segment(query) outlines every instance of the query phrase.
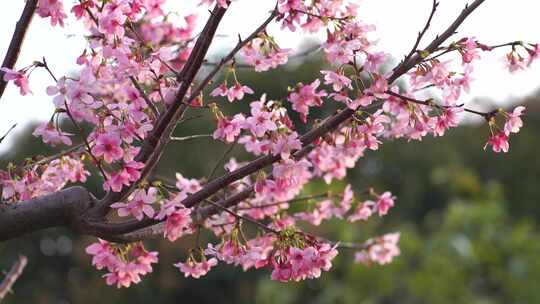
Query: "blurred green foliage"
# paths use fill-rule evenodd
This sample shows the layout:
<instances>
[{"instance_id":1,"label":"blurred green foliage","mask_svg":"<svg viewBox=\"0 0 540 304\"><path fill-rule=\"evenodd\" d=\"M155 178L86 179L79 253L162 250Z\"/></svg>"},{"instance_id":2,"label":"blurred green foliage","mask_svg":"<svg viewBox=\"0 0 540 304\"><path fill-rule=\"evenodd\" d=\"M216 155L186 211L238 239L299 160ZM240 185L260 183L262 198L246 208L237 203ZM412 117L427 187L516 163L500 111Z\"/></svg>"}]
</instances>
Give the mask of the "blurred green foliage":
<instances>
[{"instance_id":1,"label":"blurred green foliage","mask_svg":"<svg viewBox=\"0 0 540 304\"><path fill-rule=\"evenodd\" d=\"M501 156L481 149L489 133L485 125L471 125L450 131L446 137L408 143L401 140L385 143L378 152L369 152L348 175L348 180L358 192L370 185L381 191L389 190L398 196L397 205L386 218L357 224L333 221L316 231L332 239L359 241L391 231L401 231L401 256L388 266L369 267L353 264L353 252L342 251L335 261L335 268L318 280L286 284L271 281L268 271L254 271L245 274L240 269L221 265L200 280L185 279L171 264L183 258L194 239L187 237L175 243L152 241L146 247L160 251L160 265L139 284L124 291L106 286L101 274L90 266L90 257L84 253L84 247L93 240L87 237L79 237L63 229L52 229L0 244L0 268L7 269L18 253L29 256L29 265L5 303L169 303L173 302L206 303L437 303L540 303L540 261L539 199L540 161L537 155L540 144L540 109L537 105L539 97L532 97L524 101L528 107L524 128L520 134L511 138L510 153ZM171 143L160 165L158 176L172 178L177 170L190 177L207 176L228 146L206 140L197 140L183 143ZM316 59L262 74L239 72L240 80L256 90L256 99L263 92L267 92L270 99L284 99L286 86L294 86L298 81L311 82L320 68L320 60ZM0 158L0 165L5 166L8 161L20 162L37 151L46 156L55 152L31 136L29 129L8 152ZM204 115L179 126L177 136L211 133L215 125L210 116L202 112L192 111L186 117ZM249 110L247 101L223 105L224 113ZM237 146L232 152L239 160L250 160L248 155ZM313 117L323 117L334 111L332 106L313 112ZM99 196L103 192L97 180L91 180L90 187ZM321 185L320 181L307 186L306 192L316 194ZM332 184L333 189L340 192L345 182Z\"/></svg>"}]
</instances>

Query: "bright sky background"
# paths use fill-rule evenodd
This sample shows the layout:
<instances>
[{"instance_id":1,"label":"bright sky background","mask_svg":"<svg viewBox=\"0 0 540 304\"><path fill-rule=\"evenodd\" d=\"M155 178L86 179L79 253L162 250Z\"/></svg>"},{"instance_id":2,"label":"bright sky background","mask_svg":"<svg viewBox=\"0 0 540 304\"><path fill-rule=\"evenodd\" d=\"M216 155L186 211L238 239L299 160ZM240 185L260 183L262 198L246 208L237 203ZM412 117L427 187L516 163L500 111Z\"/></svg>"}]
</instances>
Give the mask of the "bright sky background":
<instances>
[{"instance_id":1,"label":"bright sky background","mask_svg":"<svg viewBox=\"0 0 540 304\"><path fill-rule=\"evenodd\" d=\"M517 40L532 42L540 41L538 12L540 11L540 2L532 0L487 0L464 24L456 37L473 36L487 44L497 44ZM400 58L409 51L416 38L418 32L423 26L431 8L431 0L362 0L359 13L362 20L376 25L380 49ZM51 27L48 21L35 16L16 66L19 69L45 57L49 65L57 76L65 75L76 68L75 59L80 55L86 44L81 34L81 27L73 20L69 20L65 28ZM530 70L510 75L503 68L504 50L484 54L481 63L477 64L473 76L475 80L470 94L462 97L463 103L474 99L491 100L498 104L504 104L532 93L540 86L540 63L536 63ZM44 70L37 70L30 76L30 86L35 94L21 98L15 85L9 84L0 102L0 137L15 123L19 125L0 147L0 152L9 147L10 139L14 139L17 133L22 131L22 126L28 122L49 119L53 111L51 98L45 94L45 87L54 84ZM275 2L271 0L237 0L226 14L218 32L230 36L221 38L212 47L213 52L230 49L236 42L238 33L245 37L265 19ZM0 13L0 55L2 59L7 49L15 25L25 4L23 0L12 0L4 4ZM440 0L441 4L426 38L425 43L444 30L454 19L468 1L462 0ZM301 33L280 34L278 25L269 29L269 34L276 34L278 41L282 47L297 47L307 36ZM195 6L198 0L168 0L168 7L183 14ZM202 10L200 17L201 25L208 14ZM71 8L71 0L65 0L66 11Z\"/></svg>"}]
</instances>

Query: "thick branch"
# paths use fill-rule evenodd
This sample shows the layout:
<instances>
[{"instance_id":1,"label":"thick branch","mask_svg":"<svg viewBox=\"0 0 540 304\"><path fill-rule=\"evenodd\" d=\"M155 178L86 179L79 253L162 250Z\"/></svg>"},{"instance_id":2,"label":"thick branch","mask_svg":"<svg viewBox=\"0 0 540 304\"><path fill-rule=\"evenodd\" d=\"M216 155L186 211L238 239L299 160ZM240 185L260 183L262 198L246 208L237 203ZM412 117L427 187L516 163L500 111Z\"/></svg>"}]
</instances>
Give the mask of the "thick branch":
<instances>
[{"instance_id":1,"label":"thick branch","mask_svg":"<svg viewBox=\"0 0 540 304\"><path fill-rule=\"evenodd\" d=\"M16 25L15 30L13 35L7 52L1 67L13 69L20 53L21 47L35 11L37 4L38 0L27 0L25 7L19 20ZM0 99L3 94L7 83L3 78L4 76L4 72L0 70Z\"/></svg>"},{"instance_id":2,"label":"thick branch","mask_svg":"<svg viewBox=\"0 0 540 304\"><path fill-rule=\"evenodd\" d=\"M20 236L26 233L48 228L62 226L70 227L77 231L84 232L85 228L84 212L93 206L95 199L84 187L76 186L48 195L34 198L30 200L19 202L0 205L0 241L4 241L10 239Z\"/></svg>"}]
</instances>

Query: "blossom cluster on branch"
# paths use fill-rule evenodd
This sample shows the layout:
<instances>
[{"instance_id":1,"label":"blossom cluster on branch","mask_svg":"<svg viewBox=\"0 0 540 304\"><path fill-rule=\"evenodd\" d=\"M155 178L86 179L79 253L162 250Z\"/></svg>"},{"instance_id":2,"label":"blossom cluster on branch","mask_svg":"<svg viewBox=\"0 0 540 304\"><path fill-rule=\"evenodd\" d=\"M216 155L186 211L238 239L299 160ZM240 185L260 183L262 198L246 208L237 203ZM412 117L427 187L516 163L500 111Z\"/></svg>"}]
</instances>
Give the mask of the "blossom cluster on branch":
<instances>
[{"instance_id":1,"label":"blossom cluster on branch","mask_svg":"<svg viewBox=\"0 0 540 304\"><path fill-rule=\"evenodd\" d=\"M463 20L484 1L478 0L466 8L451 27L425 48L419 47L439 3L434 2L431 16L410 53L392 70L385 66L391 56L378 48L375 27L358 19L361 8L355 1L333 0L278 0L268 19L247 38L240 38L237 46L204 77L197 77L222 16L230 9L241 8L243 0L204 0L199 3L213 8L209 15L183 12L179 20L172 20L163 7L165 0L81 0L70 9L74 17L86 26L87 47L72 61L78 65L77 75L57 77L44 59L21 69L3 68L5 81L13 81L23 95L31 94L29 75L37 68L50 73L52 84L44 89L51 96L55 110L50 120L37 127L33 134L51 146L81 144L60 156L10 166L0 172L1 198L8 205L58 191L68 183L85 182L91 171L98 172L108 193L98 204L89 223L92 233L103 238L86 248L96 269L104 269L107 284L128 287L150 272L158 259L158 252L148 252L140 240L158 234L172 242L186 235L197 234L197 241L185 260L174 265L187 277L200 278L219 263L234 264L244 269L269 268L273 280L292 281L316 278L324 271L329 271L340 247L356 250L355 261L366 264L386 264L399 254L399 233L391 233L351 245L310 234L305 223L317 226L331 219L345 220L351 223L368 220L372 215L385 216L396 202L391 192L378 193L373 189L354 192L349 184L341 194L326 192L312 196L301 196L304 185L321 178L327 184L343 178L368 151L376 151L386 141L397 139L420 140L427 135L442 136L459 125L459 119L465 113L479 115L487 121L490 133L487 144L496 152L508 152L510 134L519 132L525 107L520 106L509 112L499 109L489 112L475 111L458 102L463 93L469 91L475 64L498 48L510 48L507 58L509 72L524 69L540 56L538 44L514 42L490 46L473 37L464 37L443 46ZM216 123L213 139L240 146L257 158L240 163L233 157L225 164L225 175L215 178L187 178L178 172L175 185L149 178L175 127L181 128L181 120L187 108L210 112ZM286 64L294 50L281 47L266 27L273 22L280 24L282 31L327 34L320 48L328 64L310 83L291 84L281 99L271 100L265 95L253 98L254 90L243 83L236 65L237 61L261 73ZM36 14L49 19L52 26L63 26L68 13L60 0L39 0ZM225 113L223 102L249 102L248 113ZM322 106L332 106L340 110L321 120L312 119L309 115ZM202 230L211 231L216 240L204 245L198 237ZM75 134L64 132L58 122L65 118L75 127ZM212 80L224 68L224 82L212 84ZM299 134L296 115L310 132ZM207 16L208 20L201 33L196 32L197 24ZM112 222L104 217L114 212L121 221ZM292 211L291 204L302 206L301 211ZM258 232L246 231L245 225L252 225ZM441 98L426 98L426 91ZM95 218L104 221L94 227Z\"/></svg>"}]
</instances>

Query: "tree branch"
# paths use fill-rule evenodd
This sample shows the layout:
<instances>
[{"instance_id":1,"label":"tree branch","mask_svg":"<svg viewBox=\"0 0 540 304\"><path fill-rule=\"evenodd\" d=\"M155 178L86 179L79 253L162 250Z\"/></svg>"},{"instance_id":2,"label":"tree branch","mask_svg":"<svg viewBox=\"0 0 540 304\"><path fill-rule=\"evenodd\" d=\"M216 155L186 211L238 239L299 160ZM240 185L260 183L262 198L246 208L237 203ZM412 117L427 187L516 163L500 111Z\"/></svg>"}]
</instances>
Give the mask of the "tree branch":
<instances>
[{"instance_id":1,"label":"tree branch","mask_svg":"<svg viewBox=\"0 0 540 304\"><path fill-rule=\"evenodd\" d=\"M2 64L2 67L10 69L13 69L20 53L21 47L35 11L36 9L38 0L27 0L24 8L20 18L16 25L8 50ZM2 71L0 71L0 98L1 98L6 87L7 83L3 78L5 73Z\"/></svg>"},{"instance_id":2,"label":"tree branch","mask_svg":"<svg viewBox=\"0 0 540 304\"><path fill-rule=\"evenodd\" d=\"M27 264L27 258L21 254L18 259L12 266L10 270L6 275L4 279L0 284L0 303L4 299L7 293L11 291L13 285L16 281L21 275L24 269Z\"/></svg>"},{"instance_id":3,"label":"tree branch","mask_svg":"<svg viewBox=\"0 0 540 304\"><path fill-rule=\"evenodd\" d=\"M182 202L186 207L191 208L212 195L224 187L244 177L280 160L280 155L274 156L270 155L261 157L238 169L213 180L208 183L199 191L191 195ZM303 135L300 139L304 147L301 151L305 149L318 138L333 130L346 121L356 112L348 108L333 115L318 127L311 130ZM430 52L435 50L451 36L455 33L456 30L471 13L486 0L476 0L471 5L467 5L461 13L449 27L439 36L434 39L425 50ZM155 220L132 221L120 224L116 227L113 225L105 226L110 232L118 235L157 224ZM399 64L390 77L388 82L392 83L413 67L422 61L422 57L417 53L408 60ZM223 207L228 207L238 203L247 198L251 195L253 189L248 189L225 200L220 203ZM209 216L218 210L210 209L206 208L201 212L204 212L203 216Z\"/></svg>"},{"instance_id":4,"label":"tree branch","mask_svg":"<svg viewBox=\"0 0 540 304\"><path fill-rule=\"evenodd\" d=\"M48 228L62 226L69 227L78 232L87 233L91 234L86 218L85 211L92 207L96 202L94 198L87 189L79 186L75 186L44 196L34 198L30 200L0 205L0 241L4 241L10 239L20 236L26 233Z\"/></svg>"},{"instance_id":5,"label":"tree branch","mask_svg":"<svg viewBox=\"0 0 540 304\"><path fill-rule=\"evenodd\" d=\"M140 221L134 220L122 223L104 223L102 218L109 210L110 205L129 194L130 189L123 189L121 193L108 194L97 208L93 208L95 200L87 190L81 187L72 187L56 193L24 202L0 206L0 241L15 237L27 232L57 226L65 226L70 227L80 233L98 236L111 240L124 241L152 235L160 232L164 224L154 225L159 222L151 218ZM137 161L146 161L143 178L147 176L159 159L165 145L170 139L170 134L185 108L183 100L204 59L206 53L225 10L216 6L206 26L181 74L182 84L177 95L176 102L162 115L155 131L144 143L140 153L137 157ZM243 167L212 180L199 191L186 198L182 203L189 208L197 205L232 183L280 160L280 156L267 155L256 159ZM350 109L345 109L326 119L323 123L307 132L300 139L304 147L293 154L296 159L302 158L313 148L312 143L319 138L332 131L351 118L355 111ZM437 37L425 50L430 52L437 49L446 39L453 35L458 26L485 0L476 0L464 10L442 35ZM389 78L389 83L393 82L423 60L418 53L401 63ZM238 203L251 195L253 189L249 189L217 203L226 208ZM195 216L200 219L220 210L213 205L213 209L203 209ZM97 209L102 213L89 212ZM206 79L211 79L210 74Z\"/></svg>"}]
</instances>

